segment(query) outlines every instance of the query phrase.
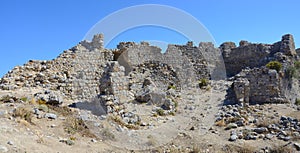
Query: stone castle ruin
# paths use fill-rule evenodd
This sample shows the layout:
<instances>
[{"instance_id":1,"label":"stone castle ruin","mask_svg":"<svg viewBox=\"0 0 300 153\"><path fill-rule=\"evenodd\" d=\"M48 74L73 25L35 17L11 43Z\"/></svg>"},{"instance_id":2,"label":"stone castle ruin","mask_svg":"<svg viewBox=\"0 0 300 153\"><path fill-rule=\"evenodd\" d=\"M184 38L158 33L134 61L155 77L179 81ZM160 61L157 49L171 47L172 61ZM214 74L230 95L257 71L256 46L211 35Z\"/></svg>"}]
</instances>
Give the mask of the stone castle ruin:
<instances>
[{"instance_id":1,"label":"stone castle ruin","mask_svg":"<svg viewBox=\"0 0 300 153\"><path fill-rule=\"evenodd\" d=\"M5 90L11 90L23 88L46 88L52 90L60 91L65 96L73 100L88 100L96 96L101 93L99 88L101 80L107 64L114 61L118 61L119 65L125 67L125 74L127 75L136 67L146 62L152 62L152 61L171 66L175 70L178 77L183 81L182 85L186 85L196 81L201 78L209 78L209 71L207 67L207 63L198 47L196 47L189 45L170 45L166 53L162 55L161 49L144 42L140 44L129 42L119 44L117 49L113 50L110 50L103 48L103 34L99 35L95 35L92 41L93 42L83 41L71 49L65 51L55 59L50 61L39 61L31 60L22 66L17 66L6 74L1 81L0 89Z\"/></svg>"},{"instance_id":2,"label":"stone castle ruin","mask_svg":"<svg viewBox=\"0 0 300 153\"><path fill-rule=\"evenodd\" d=\"M232 89L233 93L229 96L236 103L248 103L252 104L275 103L281 103L294 101L299 95L297 91L299 87L298 79L287 77L286 73L287 69L297 61L300 53L299 49L295 49L294 39L292 35L284 35L281 41L273 44L255 44L245 41L241 41L238 47L233 43L229 42L223 43L218 49L211 43L200 42L199 46L194 46L192 42L189 42L185 45L169 45L165 53L161 53L161 49L150 45L146 42L142 42L138 44L133 42L121 42L116 49L105 49L103 46L103 34L94 35L93 41L83 41L71 49L66 50L55 59L47 61L41 61L31 60L22 66L17 66L6 74L0 81L0 90L8 90L27 89L32 88L49 90L61 94L64 98L72 100L76 102L89 101L97 97L108 113L124 114L124 103L131 101L136 101L142 103L150 103L162 108L167 112L175 111L174 107L178 96L181 90L193 87L198 87L198 81L202 79L226 79L225 73L229 79L233 81ZM264 66L271 61L277 61L282 64L282 68L279 72ZM135 122L139 121L136 116Z\"/></svg>"},{"instance_id":3,"label":"stone castle ruin","mask_svg":"<svg viewBox=\"0 0 300 153\"><path fill-rule=\"evenodd\" d=\"M296 51L293 36L289 34L282 36L282 40L273 44L255 44L245 41L241 41L238 47L232 42L223 43L220 47L223 57L228 77L233 77L233 86L235 101L240 102L253 104L276 103L294 102L297 97L299 98L299 82L298 77L290 77L288 73L289 69L294 67L294 63L299 60L299 55ZM278 61L282 66L281 70L277 72L276 70L267 68L266 64L272 61Z\"/></svg>"}]
</instances>

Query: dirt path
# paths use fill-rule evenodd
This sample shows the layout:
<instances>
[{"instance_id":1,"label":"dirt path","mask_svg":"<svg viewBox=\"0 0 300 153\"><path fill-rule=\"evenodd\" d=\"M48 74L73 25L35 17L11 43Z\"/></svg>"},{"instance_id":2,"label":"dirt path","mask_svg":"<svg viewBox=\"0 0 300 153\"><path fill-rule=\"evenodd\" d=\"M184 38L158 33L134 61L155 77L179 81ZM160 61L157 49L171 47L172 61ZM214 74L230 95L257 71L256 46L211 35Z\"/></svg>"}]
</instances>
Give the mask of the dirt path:
<instances>
[{"instance_id":1,"label":"dirt path","mask_svg":"<svg viewBox=\"0 0 300 153\"><path fill-rule=\"evenodd\" d=\"M113 133L117 140L109 141L109 144L119 148L125 148L131 150L142 150L149 149L166 144L170 142L180 134L185 133L191 129L194 128L192 135L205 135L210 127L213 126L215 119L215 115L218 111L221 104L225 96L225 92L217 90L211 87L211 90L195 89L186 90L182 91L181 97L182 101L179 103L177 115L173 116L159 116L156 121L148 122L154 126L150 126L146 129L136 130L129 130L129 129L120 127L112 128L110 132ZM138 110L144 115L149 115L150 108L146 106L143 107L139 106Z\"/></svg>"}]
</instances>

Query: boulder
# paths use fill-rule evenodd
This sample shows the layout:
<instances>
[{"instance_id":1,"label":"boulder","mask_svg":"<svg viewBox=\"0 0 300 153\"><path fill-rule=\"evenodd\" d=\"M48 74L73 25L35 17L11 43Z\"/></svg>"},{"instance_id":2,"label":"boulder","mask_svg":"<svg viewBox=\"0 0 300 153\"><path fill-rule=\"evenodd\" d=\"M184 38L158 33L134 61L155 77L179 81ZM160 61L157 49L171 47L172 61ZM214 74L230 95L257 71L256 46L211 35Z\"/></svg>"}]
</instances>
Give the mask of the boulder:
<instances>
[{"instance_id":1,"label":"boulder","mask_svg":"<svg viewBox=\"0 0 300 153\"><path fill-rule=\"evenodd\" d=\"M59 105L63 103L63 99L61 95L59 93L49 90L45 90L47 91L41 92L34 94L34 96L36 100L40 100L46 103L46 104L53 105Z\"/></svg>"},{"instance_id":2,"label":"boulder","mask_svg":"<svg viewBox=\"0 0 300 153\"><path fill-rule=\"evenodd\" d=\"M57 115L52 113L47 113L43 116L46 118L51 119L57 119Z\"/></svg>"}]
</instances>

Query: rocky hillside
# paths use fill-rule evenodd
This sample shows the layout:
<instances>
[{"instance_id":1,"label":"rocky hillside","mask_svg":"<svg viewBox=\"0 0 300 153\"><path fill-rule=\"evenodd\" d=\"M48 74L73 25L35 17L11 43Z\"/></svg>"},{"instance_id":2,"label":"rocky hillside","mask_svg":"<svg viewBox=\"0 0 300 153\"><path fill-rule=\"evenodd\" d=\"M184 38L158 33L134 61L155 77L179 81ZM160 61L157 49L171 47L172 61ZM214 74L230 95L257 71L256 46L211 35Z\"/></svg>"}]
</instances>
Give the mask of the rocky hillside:
<instances>
[{"instance_id":1,"label":"rocky hillside","mask_svg":"<svg viewBox=\"0 0 300 153\"><path fill-rule=\"evenodd\" d=\"M144 42L138 44L133 42L121 42L116 49L104 49L103 44L103 34L94 35L92 42L83 41L71 49L66 50L55 59L48 61L37 61L31 60L22 66L17 66L6 74L0 81L0 121L0 132L6 134L0 135L0 152L86 152L151 152L270 152L274 151L285 152L293 152L300 149L300 127L298 109L300 104L299 79L300 72L299 49L295 48L293 35L288 34L283 36L281 40L273 44L260 44L241 41L238 46L231 42L225 42L217 49L212 43L202 42L196 47L191 41L184 45L169 45L165 53L161 53L161 49ZM69 146L67 151L63 145Z\"/></svg>"}]
</instances>

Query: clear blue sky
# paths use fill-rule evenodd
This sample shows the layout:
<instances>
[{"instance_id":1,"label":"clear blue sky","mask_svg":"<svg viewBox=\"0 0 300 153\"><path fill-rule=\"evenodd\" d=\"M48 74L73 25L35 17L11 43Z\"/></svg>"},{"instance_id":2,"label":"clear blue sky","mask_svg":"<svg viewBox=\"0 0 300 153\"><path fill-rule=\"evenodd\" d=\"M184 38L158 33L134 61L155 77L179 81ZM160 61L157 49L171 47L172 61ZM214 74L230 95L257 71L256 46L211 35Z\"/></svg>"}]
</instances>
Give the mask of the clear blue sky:
<instances>
[{"instance_id":1,"label":"clear blue sky","mask_svg":"<svg viewBox=\"0 0 300 153\"><path fill-rule=\"evenodd\" d=\"M214 0L191 0L187 1L181 0L133 0L129 1L121 0L112 0L108 1L92 0L81 1L67 0L51 0L47 1L35 0L9 0L1 1L0 10L1 23L0 26L0 54L0 76L2 76L16 65L22 65L31 59L35 59L46 60L55 58L63 51L77 44L85 35L91 27L106 16L120 9L134 5L149 4L160 4L172 6L185 11L196 18L208 29L215 39L218 45L226 41L232 41L237 43L241 40L247 40L253 42L272 43L280 40L283 34L290 33L294 35L296 46L300 48L300 10L299 12L300 1L295 0L275 1L247 0L243 1L237 0L220 1ZM160 35L159 29L151 28L144 30L140 28L133 29L126 33L124 33L115 41L135 41L153 39L160 40L167 35ZM185 43L186 39L178 40L173 40L170 38L166 40L172 43ZM151 37L148 36L151 32Z\"/></svg>"}]
</instances>

